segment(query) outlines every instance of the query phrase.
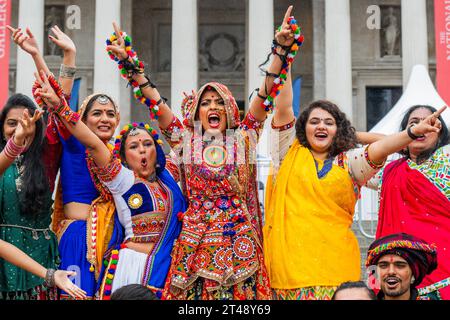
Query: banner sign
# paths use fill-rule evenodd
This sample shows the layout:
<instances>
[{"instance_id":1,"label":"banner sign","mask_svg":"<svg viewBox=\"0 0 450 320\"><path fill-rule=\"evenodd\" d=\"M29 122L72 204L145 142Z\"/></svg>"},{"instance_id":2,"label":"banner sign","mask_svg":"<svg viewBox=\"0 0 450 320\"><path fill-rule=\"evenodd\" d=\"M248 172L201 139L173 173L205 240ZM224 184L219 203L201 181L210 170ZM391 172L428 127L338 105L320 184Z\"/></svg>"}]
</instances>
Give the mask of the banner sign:
<instances>
[{"instance_id":1,"label":"banner sign","mask_svg":"<svg viewBox=\"0 0 450 320\"><path fill-rule=\"evenodd\" d=\"M436 66L437 72L436 79L438 91L443 100L450 106L450 0L434 0L435 14L435 21L436 43Z\"/></svg>"},{"instance_id":2,"label":"banner sign","mask_svg":"<svg viewBox=\"0 0 450 320\"><path fill-rule=\"evenodd\" d=\"M2 109L8 98L9 92L9 61L10 41L10 37L8 29L7 30L6 25L10 24L11 12L11 0L0 0L0 109Z\"/></svg>"}]
</instances>

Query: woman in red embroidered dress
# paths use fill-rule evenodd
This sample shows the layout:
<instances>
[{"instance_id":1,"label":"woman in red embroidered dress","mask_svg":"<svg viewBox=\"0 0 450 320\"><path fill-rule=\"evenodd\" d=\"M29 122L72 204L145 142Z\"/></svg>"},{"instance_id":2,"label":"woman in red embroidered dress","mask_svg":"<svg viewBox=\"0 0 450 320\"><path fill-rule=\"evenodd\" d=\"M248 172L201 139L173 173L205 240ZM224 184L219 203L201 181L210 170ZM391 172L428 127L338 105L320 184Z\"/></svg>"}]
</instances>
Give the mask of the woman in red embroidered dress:
<instances>
[{"instance_id":1,"label":"woman in red embroidered dress","mask_svg":"<svg viewBox=\"0 0 450 320\"><path fill-rule=\"evenodd\" d=\"M292 6L287 9L282 28L275 35L274 57L267 71L265 81L259 89L257 96L252 101L249 111L241 123L238 107L234 98L226 86L215 82L208 83L201 87L199 91L183 101L183 123L176 117L157 91L143 74L134 78L140 86L144 96L159 102L159 125L175 153L183 157L183 161L178 161L180 167L183 190L189 201L189 208L180 218L183 222L181 234L172 252L173 259L163 294L163 299L198 299L202 300L223 299L271 299L269 280L263 261L262 240L262 218L257 194L256 171L256 145L267 116L263 103L274 85L274 80L279 74L291 47L294 43L294 34L288 26ZM121 60L128 59L123 39L119 37L118 41L107 47ZM229 134L228 129L233 130L233 134Z\"/></svg>"}]
</instances>

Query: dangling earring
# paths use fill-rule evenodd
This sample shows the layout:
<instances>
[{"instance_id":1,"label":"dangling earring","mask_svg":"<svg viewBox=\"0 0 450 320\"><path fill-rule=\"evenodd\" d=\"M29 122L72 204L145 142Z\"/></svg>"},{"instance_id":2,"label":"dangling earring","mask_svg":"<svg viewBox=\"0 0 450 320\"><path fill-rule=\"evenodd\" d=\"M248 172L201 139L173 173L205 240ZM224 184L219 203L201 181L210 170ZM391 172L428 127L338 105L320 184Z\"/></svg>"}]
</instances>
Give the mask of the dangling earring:
<instances>
[{"instance_id":1,"label":"dangling earring","mask_svg":"<svg viewBox=\"0 0 450 320\"><path fill-rule=\"evenodd\" d=\"M411 283L412 285L415 281L415 277L413 275L411 278Z\"/></svg>"}]
</instances>

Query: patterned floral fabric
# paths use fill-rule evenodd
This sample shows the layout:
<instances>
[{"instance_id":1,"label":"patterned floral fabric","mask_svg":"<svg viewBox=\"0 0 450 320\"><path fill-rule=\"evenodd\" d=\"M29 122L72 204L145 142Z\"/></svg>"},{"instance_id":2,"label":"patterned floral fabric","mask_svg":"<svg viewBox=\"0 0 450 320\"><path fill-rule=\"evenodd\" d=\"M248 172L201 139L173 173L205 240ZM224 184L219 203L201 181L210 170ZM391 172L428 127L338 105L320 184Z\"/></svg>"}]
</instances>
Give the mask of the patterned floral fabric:
<instances>
[{"instance_id":1,"label":"patterned floral fabric","mask_svg":"<svg viewBox=\"0 0 450 320\"><path fill-rule=\"evenodd\" d=\"M450 200L450 144L444 147L439 149L434 153L432 157L425 162L419 165L409 159L408 164L411 168L417 170L423 174L430 181Z\"/></svg>"},{"instance_id":2,"label":"patterned floral fabric","mask_svg":"<svg viewBox=\"0 0 450 320\"><path fill-rule=\"evenodd\" d=\"M273 289L274 299L279 300L331 300L335 291L336 291L337 287L321 286L316 286L312 287L308 287L296 289Z\"/></svg>"},{"instance_id":3,"label":"patterned floral fabric","mask_svg":"<svg viewBox=\"0 0 450 320\"><path fill-rule=\"evenodd\" d=\"M427 161L420 164L417 164L409 158L406 162L410 168L419 171L449 199L450 199L450 145L447 145L437 150ZM372 179L367 182L367 187L380 192L382 187L384 171L385 167L378 172Z\"/></svg>"},{"instance_id":4,"label":"patterned floral fabric","mask_svg":"<svg viewBox=\"0 0 450 320\"><path fill-rule=\"evenodd\" d=\"M172 253L172 264L163 295L163 299L270 299L271 295L268 278L263 261L262 242L262 220L257 193L256 178L256 145L262 126L249 113L234 134L234 150L228 150L219 145L204 143L199 152L192 152L190 161L184 161L180 166L182 186L189 201L189 208L182 216L182 231ZM181 140L173 139L173 134L186 137L186 133L192 133L192 129L188 126L184 129L179 120L175 120L168 129L162 131L176 153L181 154ZM228 161L228 157L239 149L245 152L245 161ZM195 115L195 106L190 106L189 112ZM189 141L193 147L195 138L191 136ZM223 95L224 89L220 86L217 91ZM232 99L225 99L226 108ZM184 130L183 135L177 134Z\"/></svg>"}]
</instances>

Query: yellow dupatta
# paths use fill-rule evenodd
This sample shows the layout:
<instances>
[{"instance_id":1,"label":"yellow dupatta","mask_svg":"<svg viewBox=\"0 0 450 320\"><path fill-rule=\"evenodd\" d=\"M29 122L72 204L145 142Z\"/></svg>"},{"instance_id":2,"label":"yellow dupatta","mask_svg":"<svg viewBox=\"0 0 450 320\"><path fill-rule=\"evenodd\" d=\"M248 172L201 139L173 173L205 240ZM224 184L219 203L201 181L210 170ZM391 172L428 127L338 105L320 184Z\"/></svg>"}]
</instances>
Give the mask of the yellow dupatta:
<instances>
[{"instance_id":1,"label":"yellow dupatta","mask_svg":"<svg viewBox=\"0 0 450 320\"><path fill-rule=\"evenodd\" d=\"M272 287L278 289L294 289L315 286L336 286L346 281L355 281L360 279L360 253L357 240L351 229L356 198L351 177L346 169L334 165L326 177L320 180L317 175L313 157L310 151L301 145L296 139L285 158L276 177L276 182L272 184L273 177L269 176L266 200L266 219L264 229L264 256Z\"/></svg>"}]
</instances>

